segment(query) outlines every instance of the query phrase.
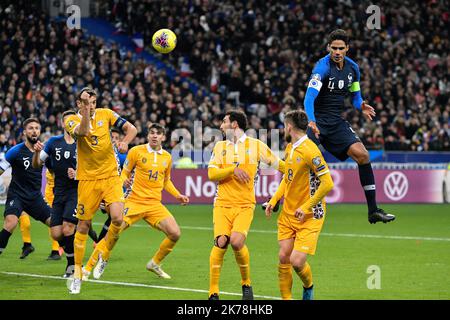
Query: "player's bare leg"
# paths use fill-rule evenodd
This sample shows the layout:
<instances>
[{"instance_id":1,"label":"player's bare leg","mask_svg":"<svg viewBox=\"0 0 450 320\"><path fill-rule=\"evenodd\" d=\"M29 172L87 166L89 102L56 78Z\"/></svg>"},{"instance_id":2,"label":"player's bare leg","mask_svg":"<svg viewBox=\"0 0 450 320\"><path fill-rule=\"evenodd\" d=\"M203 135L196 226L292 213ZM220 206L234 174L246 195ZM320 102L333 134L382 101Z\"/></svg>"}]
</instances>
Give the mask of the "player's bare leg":
<instances>
[{"instance_id":1,"label":"player's bare leg","mask_svg":"<svg viewBox=\"0 0 450 320\"><path fill-rule=\"evenodd\" d=\"M162 261L173 249L179 239L181 235L180 229L174 217L167 217L158 224L158 228L166 234L166 238L162 241L158 250L152 258L146 265L147 270L153 272L162 278L167 279L172 278L167 273L163 271L160 265Z\"/></svg>"},{"instance_id":2,"label":"player's bare leg","mask_svg":"<svg viewBox=\"0 0 450 320\"><path fill-rule=\"evenodd\" d=\"M235 256L236 261L240 269L241 276L242 294L242 300L253 300L253 291L251 286L250 275L250 265L249 252L247 247L245 244L246 237L243 233L237 232L231 232L230 243L233 249Z\"/></svg>"},{"instance_id":3,"label":"player's bare leg","mask_svg":"<svg viewBox=\"0 0 450 320\"><path fill-rule=\"evenodd\" d=\"M372 168L370 162L370 157L368 152L364 146L361 142L357 142L350 146L347 153L354 161L358 163L359 172L360 180L362 186L364 190L368 207L368 219L370 223L375 223L380 221L384 223L392 221L396 218L394 215L386 213L381 209L377 207L376 198L376 193L375 180Z\"/></svg>"}]
</instances>

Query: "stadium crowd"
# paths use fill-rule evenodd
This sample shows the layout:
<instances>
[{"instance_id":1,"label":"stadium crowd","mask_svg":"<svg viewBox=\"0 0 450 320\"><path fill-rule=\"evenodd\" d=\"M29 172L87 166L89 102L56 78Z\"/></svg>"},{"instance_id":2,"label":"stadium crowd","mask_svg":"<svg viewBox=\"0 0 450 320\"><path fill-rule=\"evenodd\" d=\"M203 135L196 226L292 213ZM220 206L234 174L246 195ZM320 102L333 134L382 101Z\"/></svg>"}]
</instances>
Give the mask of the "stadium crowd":
<instances>
[{"instance_id":1,"label":"stadium crowd","mask_svg":"<svg viewBox=\"0 0 450 320\"><path fill-rule=\"evenodd\" d=\"M75 92L89 84L100 93L96 106L111 108L132 122L138 129L136 144L145 142L147 121L159 122L170 129L184 128L193 134L195 120L202 120L204 128L219 126L221 113L229 108L240 107L247 112L251 129L280 129L285 112L302 106L309 76L315 62L326 53L326 34L337 27L347 30L351 35L349 56L360 64L361 72L361 87L363 96L377 111L376 121L368 122L349 105L344 115L369 149L404 150L450 150L449 130L450 94L449 74L450 66L448 26L450 13L444 1L404 1L400 4L381 0L381 30L369 30L366 26L368 1L279 1L271 0L239 1L202 1L198 0L160 1L115 0L103 3L102 16L130 35L141 31L149 48L152 33L163 26L171 29L179 36L176 50L163 58L178 69L179 75L172 79L154 66L133 57L134 53L121 50L117 45L108 43L98 38L85 36L81 30L68 30L65 23L56 23L40 10L40 3L20 0L8 5L0 4L0 149L20 142L21 124L26 117L35 116L40 118L46 137L62 131L59 121L62 111L75 106ZM192 93L182 77L190 77L207 89ZM174 147L177 142L167 142L166 148Z\"/></svg>"}]
</instances>

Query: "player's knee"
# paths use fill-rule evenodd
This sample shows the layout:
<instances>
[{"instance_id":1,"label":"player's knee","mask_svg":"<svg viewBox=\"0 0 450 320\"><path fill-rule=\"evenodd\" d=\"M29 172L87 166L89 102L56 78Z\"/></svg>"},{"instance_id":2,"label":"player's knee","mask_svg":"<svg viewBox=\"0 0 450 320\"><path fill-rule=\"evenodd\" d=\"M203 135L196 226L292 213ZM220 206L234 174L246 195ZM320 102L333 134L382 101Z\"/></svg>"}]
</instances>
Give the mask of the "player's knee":
<instances>
[{"instance_id":1,"label":"player's knee","mask_svg":"<svg viewBox=\"0 0 450 320\"><path fill-rule=\"evenodd\" d=\"M237 251L242 249L244 245L245 239L241 238L239 238L231 237L230 241L231 247L232 245L233 250Z\"/></svg>"},{"instance_id":2,"label":"player's knee","mask_svg":"<svg viewBox=\"0 0 450 320\"><path fill-rule=\"evenodd\" d=\"M298 272L302 270L305 264L306 260L306 254L305 256L301 255L303 256L294 256L296 257L291 256L290 258L290 262L293 268Z\"/></svg>"},{"instance_id":3,"label":"player's knee","mask_svg":"<svg viewBox=\"0 0 450 320\"><path fill-rule=\"evenodd\" d=\"M283 264L289 264L290 262L290 254L289 252L281 251L279 253L279 262Z\"/></svg>"},{"instance_id":4,"label":"player's knee","mask_svg":"<svg viewBox=\"0 0 450 320\"><path fill-rule=\"evenodd\" d=\"M226 235L221 235L217 237L216 237L214 241L214 245L222 249L226 249L227 248L230 241L230 237Z\"/></svg>"},{"instance_id":5,"label":"player's knee","mask_svg":"<svg viewBox=\"0 0 450 320\"><path fill-rule=\"evenodd\" d=\"M5 217L4 224L4 230L5 228L8 232L12 233L16 227L19 221L17 217L13 215L8 215Z\"/></svg>"},{"instance_id":6,"label":"player's knee","mask_svg":"<svg viewBox=\"0 0 450 320\"><path fill-rule=\"evenodd\" d=\"M181 232L179 228L173 230L171 230L168 235L168 238L173 241L175 242L178 241L181 235Z\"/></svg>"},{"instance_id":7,"label":"player's knee","mask_svg":"<svg viewBox=\"0 0 450 320\"><path fill-rule=\"evenodd\" d=\"M62 228L63 235L67 237L68 236L72 235L73 234L75 230L75 226L71 224L66 224L68 225L63 225L63 230Z\"/></svg>"},{"instance_id":8,"label":"player's knee","mask_svg":"<svg viewBox=\"0 0 450 320\"><path fill-rule=\"evenodd\" d=\"M120 228L122 225L123 221L123 217L120 215L118 216L113 217L112 216L111 223L115 225L115 226Z\"/></svg>"},{"instance_id":9,"label":"player's knee","mask_svg":"<svg viewBox=\"0 0 450 320\"><path fill-rule=\"evenodd\" d=\"M77 227L77 232L84 234L88 234L90 227L90 221L86 220L79 220Z\"/></svg>"}]
</instances>

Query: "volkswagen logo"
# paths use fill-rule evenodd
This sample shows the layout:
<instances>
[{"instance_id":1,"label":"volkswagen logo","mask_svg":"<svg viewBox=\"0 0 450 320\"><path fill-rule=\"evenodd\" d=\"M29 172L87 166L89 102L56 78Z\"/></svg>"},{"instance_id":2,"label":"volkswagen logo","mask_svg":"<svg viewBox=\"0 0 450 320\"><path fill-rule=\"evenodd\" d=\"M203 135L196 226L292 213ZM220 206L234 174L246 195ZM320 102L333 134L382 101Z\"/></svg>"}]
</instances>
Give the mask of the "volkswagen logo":
<instances>
[{"instance_id":1,"label":"volkswagen logo","mask_svg":"<svg viewBox=\"0 0 450 320\"><path fill-rule=\"evenodd\" d=\"M406 175L398 171L396 171L391 173L385 178L384 183L384 192L388 198L394 201L398 201L405 197L408 191L409 185Z\"/></svg>"}]
</instances>

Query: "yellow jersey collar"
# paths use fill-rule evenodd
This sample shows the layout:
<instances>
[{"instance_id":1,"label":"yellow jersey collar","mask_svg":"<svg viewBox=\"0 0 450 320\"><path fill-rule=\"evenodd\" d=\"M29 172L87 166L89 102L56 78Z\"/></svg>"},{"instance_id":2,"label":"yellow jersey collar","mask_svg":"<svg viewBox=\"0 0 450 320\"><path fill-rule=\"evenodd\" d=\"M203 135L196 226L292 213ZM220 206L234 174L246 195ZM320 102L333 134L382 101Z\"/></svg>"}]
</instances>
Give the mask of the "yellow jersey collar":
<instances>
[{"instance_id":1,"label":"yellow jersey collar","mask_svg":"<svg viewBox=\"0 0 450 320\"><path fill-rule=\"evenodd\" d=\"M244 143L244 142L247 138L247 136L245 133L238 139L237 143ZM233 142L228 140L227 141L227 145L229 144L233 144Z\"/></svg>"},{"instance_id":2,"label":"yellow jersey collar","mask_svg":"<svg viewBox=\"0 0 450 320\"><path fill-rule=\"evenodd\" d=\"M305 135L293 144L292 149L296 149L299 146L307 139L309 138L307 137L309 136Z\"/></svg>"},{"instance_id":3,"label":"yellow jersey collar","mask_svg":"<svg viewBox=\"0 0 450 320\"><path fill-rule=\"evenodd\" d=\"M148 142L147 144L147 149L149 153L157 153L161 155L162 153L163 155L163 149L162 147L158 150L157 151L152 149L149 144Z\"/></svg>"}]
</instances>

